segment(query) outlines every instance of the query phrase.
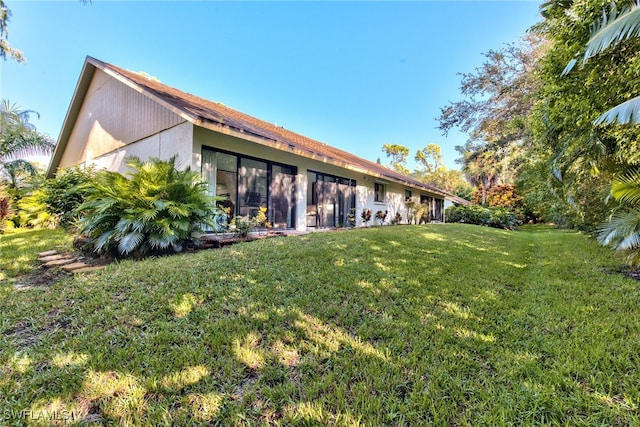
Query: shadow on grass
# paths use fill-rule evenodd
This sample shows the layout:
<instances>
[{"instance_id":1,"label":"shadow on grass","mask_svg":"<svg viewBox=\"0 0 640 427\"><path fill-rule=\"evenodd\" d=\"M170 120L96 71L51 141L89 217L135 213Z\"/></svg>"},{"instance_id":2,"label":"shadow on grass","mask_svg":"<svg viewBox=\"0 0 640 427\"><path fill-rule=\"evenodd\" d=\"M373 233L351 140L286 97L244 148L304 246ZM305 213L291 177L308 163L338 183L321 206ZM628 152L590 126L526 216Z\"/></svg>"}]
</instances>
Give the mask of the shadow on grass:
<instances>
[{"instance_id":1,"label":"shadow on grass","mask_svg":"<svg viewBox=\"0 0 640 427\"><path fill-rule=\"evenodd\" d=\"M61 424L69 421L144 424L179 424L221 422L226 424L265 423L337 425L393 425L495 423L501 419L517 423L539 423L587 420L630 420L638 407L638 393L627 389L634 379L605 390L603 377L637 365L637 361L611 361L614 368L597 371L588 365L604 343L607 327L596 314L601 310L584 311L590 302L601 302L597 286L575 289L575 301L559 301L548 296L556 291L557 276L538 271L538 266L558 257L533 257L543 243L530 236L514 239L513 234L494 230L478 231L472 227L421 226L391 228L306 236L236 246L222 250L134 263L124 262L95 275L74 279L29 297L44 298L33 311L16 309L15 317L3 320L3 339L11 350L1 352L5 366L0 385L5 396L11 389L10 411L26 411L31 419L48 417ZM567 349L589 339L593 348L567 355Z\"/></svg>"}]
</instances>

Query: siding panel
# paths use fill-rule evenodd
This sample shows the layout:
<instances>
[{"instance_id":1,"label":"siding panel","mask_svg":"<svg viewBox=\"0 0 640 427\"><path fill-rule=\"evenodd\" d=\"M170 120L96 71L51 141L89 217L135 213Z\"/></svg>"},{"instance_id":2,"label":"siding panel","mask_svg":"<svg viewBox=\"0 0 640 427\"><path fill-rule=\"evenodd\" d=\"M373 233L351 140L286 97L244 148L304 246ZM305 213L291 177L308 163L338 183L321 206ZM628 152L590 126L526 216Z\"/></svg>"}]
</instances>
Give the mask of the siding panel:
<instances>
[{"instance_id":1,"label":"siding panel","mask_svg":"<svg viewBox=\"0 0 640 427\"><path fill-rule=\"evenodd\" d=\"M184 122L183 118L145 96L99 70L97 70L93 78L68 142L67 148L60 162L60 167L67 167L72 165L86 162L163 131Z\"/></svg>"}]
</instances>

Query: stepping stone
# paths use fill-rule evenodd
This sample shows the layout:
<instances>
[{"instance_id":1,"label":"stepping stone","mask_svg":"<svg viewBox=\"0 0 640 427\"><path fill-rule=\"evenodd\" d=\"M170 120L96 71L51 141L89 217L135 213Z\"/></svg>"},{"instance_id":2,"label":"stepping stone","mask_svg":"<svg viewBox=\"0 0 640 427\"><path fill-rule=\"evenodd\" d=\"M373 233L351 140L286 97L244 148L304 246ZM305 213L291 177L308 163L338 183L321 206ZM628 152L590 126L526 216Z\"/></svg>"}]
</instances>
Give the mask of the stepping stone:
<instances>
[{"instance_id":1,"label":"stepping stone","mask_svg":"<svg viewBox=\"0 0 640 427\"><path fill-rule=\"evenodd\" d=\"M40 261L45 263L50 261L54 261L64 259L72 258L72 256L71 255L59 254L54 254L56 255L52 255L39 258Z\"/></svg>"},{"instance_id":2,"label":"stepping stone","mask_svg":"<svg viewBox=\"0 0 640 427\"><path fill-rule=\"evenodd\" d=\"M73 258L68 258L64 259L61 259L49 261L44 264L45 267L57 267L69 264L75 261L75 259Z\"/></svg>"},{"instance_id":3,"label":"stepping stone","mask_svg":"<svg viewBox=\"0 0 640 427\"><path fill-rule=\"evenodd\" d=\"M42 252L38 254L38 257L42 258L45 257L57 254L58 253L57 250L50 250L48 251Z\"/></svg>"},{"instance_id":4,"label":"stepping stone","mask_svg":"<svg viewBox=\"0 0 640 427\"><path fill-rule=\"evenodd\" d=\"M62 268L68 271L71 271L87 267L89 267L88 265L82 262L73 262L75 263L68 264L63 266Z\"/></svg>"},{"instance_id":5,"label":"stepping stone","mask_svg":"<svg viewBox=\"0 0 640 427\"><path fill-rule=\"evenodd\" d=\"M86 266L88 267L76 269L72 271L74 274L85 273L96 271L103 269L106 266Z\"/></svg>"}]
</instances>

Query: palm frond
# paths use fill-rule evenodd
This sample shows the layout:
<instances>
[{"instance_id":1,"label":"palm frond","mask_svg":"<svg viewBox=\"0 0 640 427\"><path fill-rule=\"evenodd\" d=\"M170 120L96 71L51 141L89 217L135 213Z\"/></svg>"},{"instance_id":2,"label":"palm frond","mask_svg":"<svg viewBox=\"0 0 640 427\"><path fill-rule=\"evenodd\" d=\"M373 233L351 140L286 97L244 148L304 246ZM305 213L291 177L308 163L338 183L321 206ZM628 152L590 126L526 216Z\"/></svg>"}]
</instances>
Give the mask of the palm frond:
<instances>
[{"instance_id":1,"label":"palm frond","mask_svg":"<svg viewBox=\"0 0 640 427\"><path fill-rule=\"evenodd\" d=\"M593 33L587 44L583 61L585 61L603 51L609 47L614 46L631 37L635 37L640 36L640 7L636 5L618 15L614 5L609 15L603 12L603 18L600 24Z\"/></svg>"},{"instance_id":2,"label":"palm frond","mask_svg":"<svg viewBox=\"0 0 640 427\"><path fill-rule=\"evenodd\" d=\"M637 250L640 246L640 211L635 210L624 211L618 212L613 215L608 222L601 224L599 229L597 238L600 243L618 250Z\"/></svg>"},{"instance_id":3,"label":"palm frond","mask_svg":"<svg viewBox=\"0 0 640 427\"><path fill-rule=\"evenodd\" d=\"M622 176L615 179L614 180L611 187L611 193L613 197L623 203L636 204L640 202L640 171L636 170L637 171L632 171Z\"/></svg>"},{"instance_id":4,"label":"palm frond","mask_svg":"<svg viewBox=\"0 0 640 427\"><path fill-rule=\"evenodd\" d=\"M143 233L137 232L131 232L122 237L119 241L118 246L118 251L122 254L127 255L133 252L142 242L145 237Z\"/></svg>"},{"instance_id":5,"label":"palm frond","mask_svg":"<svg viewBox=\"0 0 640 427\"><path fill-rule=\"evenodd\" d=\"M636 97L614 107L603 114L594 121L595 125L616 123L621 124L636 124L640 123L640 97Z\"/></svg>"}]
</instances>

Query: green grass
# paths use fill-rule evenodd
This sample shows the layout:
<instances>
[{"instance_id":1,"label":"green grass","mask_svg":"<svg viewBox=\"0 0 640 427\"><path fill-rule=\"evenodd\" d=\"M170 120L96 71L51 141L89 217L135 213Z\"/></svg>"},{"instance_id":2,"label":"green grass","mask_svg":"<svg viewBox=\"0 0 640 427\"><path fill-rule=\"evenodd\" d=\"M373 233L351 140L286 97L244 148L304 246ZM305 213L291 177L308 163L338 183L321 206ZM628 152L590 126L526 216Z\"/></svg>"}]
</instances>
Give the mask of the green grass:
<instances>
[{"instance_id":1,"label":"green grass","mask_svg":"<svg viewBox=\"0 0 640 427\"><path fill-rule=\"evenodd\" d=\"M638 282L612 272L624 263L621 257L579 234L538 227L512 232L458 224L384 227L263 240L199 253L111 265L99 273L68 279L55 285L19 291L5 285L0 300L0 416L6 424L77 423L167 425L211 424L234 425L278 424L287 425L639 425L640 410L640 288Z\"/></svg>"},{"instance_id":2,"label":"green grass","mask_svg":"<svg viewBox=\"0 0 640 427\"><path fill-rule=\"evenodd\" d=\"M3 234L0 234L0 283L28 273L36 266L37 254L48 250L55 249L63 251L71 250L72 236L60 229L53 229L31 230L18 229L14 230L10 230Z\"/></svg>"}]
</instances>

